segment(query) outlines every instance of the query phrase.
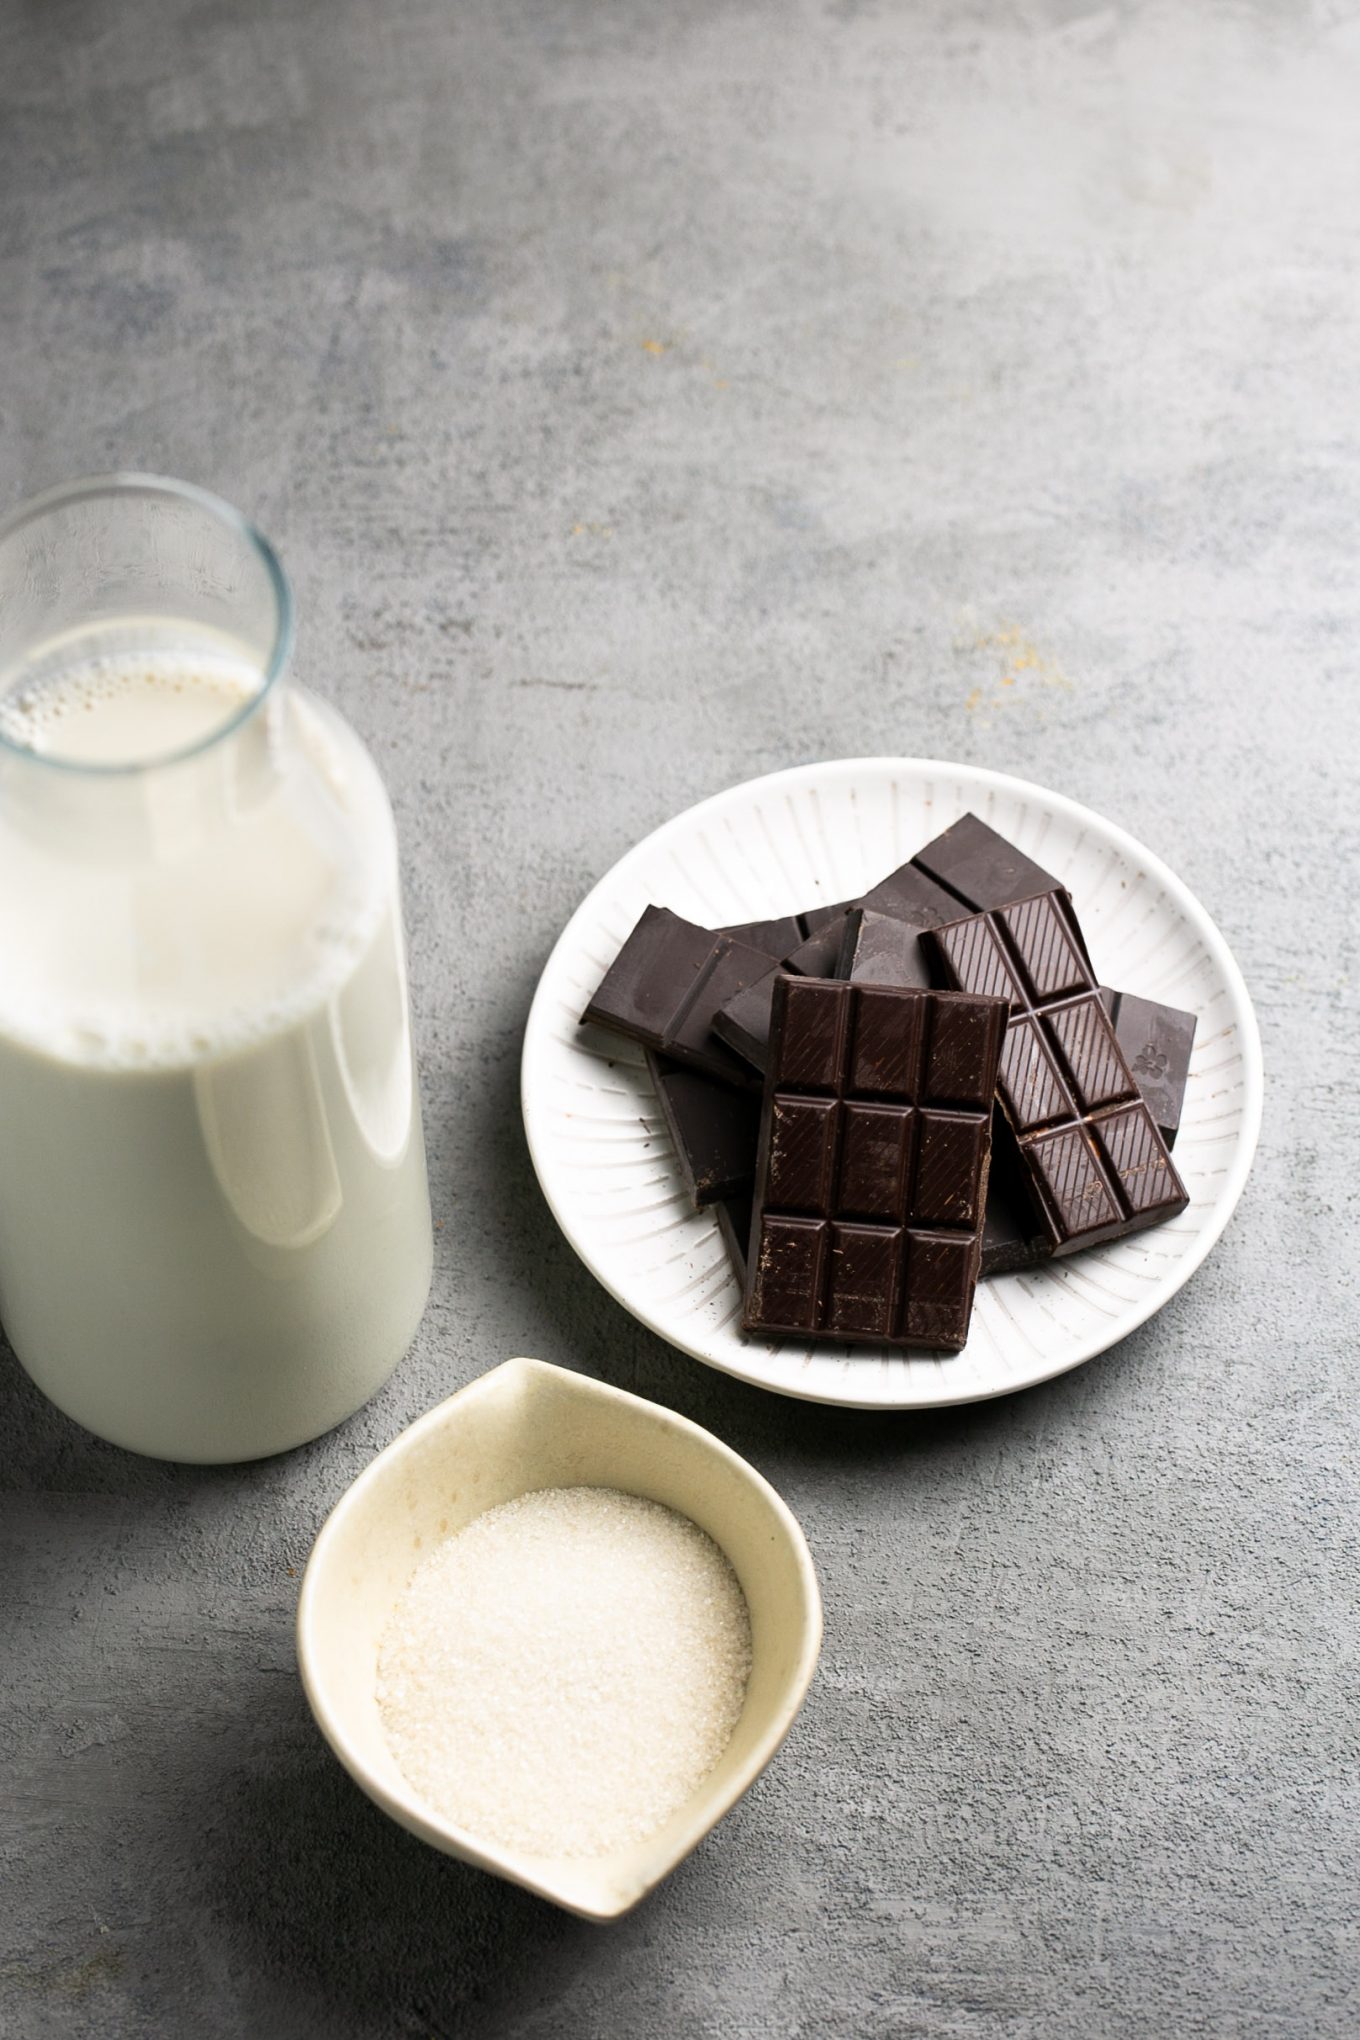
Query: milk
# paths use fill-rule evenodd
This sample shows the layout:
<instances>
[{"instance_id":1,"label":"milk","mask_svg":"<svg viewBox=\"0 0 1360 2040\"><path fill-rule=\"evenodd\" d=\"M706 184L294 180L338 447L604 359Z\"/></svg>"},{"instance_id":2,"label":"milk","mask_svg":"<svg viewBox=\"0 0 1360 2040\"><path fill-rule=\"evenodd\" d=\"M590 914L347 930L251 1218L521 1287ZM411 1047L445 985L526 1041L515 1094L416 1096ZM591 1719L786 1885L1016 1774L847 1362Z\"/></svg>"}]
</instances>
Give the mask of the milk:
<instances>
[{"instance_id":1,"label":"milk","mask_svg":"<svg viewBox=\"0 0 1360 2040\"><path fill-rule=\"evenodd\" d=\"M106 1438L158 1456L204 1461L249 1458L284 1449L331 1427L370 1396L406 1349L423 1309L431 1269L430 1217L408 1013L394 828L385 794L364 748L338 715L297 689L262 700L259 670L222 639L141 623L46 651L1 685L0 735L30 754L0 753L0 1313L24 1367L61 1409Z\"/></svg>"}]
</instances>

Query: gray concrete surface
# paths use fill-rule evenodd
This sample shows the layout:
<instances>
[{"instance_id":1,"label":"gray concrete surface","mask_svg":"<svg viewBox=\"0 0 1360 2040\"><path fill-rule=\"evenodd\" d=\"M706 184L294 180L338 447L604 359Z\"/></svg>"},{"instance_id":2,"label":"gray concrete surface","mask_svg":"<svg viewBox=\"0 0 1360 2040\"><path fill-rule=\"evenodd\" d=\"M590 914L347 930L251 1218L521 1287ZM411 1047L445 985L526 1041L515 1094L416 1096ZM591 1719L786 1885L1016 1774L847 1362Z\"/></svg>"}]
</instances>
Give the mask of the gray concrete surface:
<instances>
[{"instance_id":1,"label":"gray concrete surface","mask_svg":"<svg viewBox=\"0 0 1360 2040\"><path fill-rule=\"evenodd\" d=\"M1356 1935L1355 818L1360 561L1360 14L1344 0L1210 7L1012 0L830 5L633 0L9 1L0 13L0 476L7 499L76 472L133 463L206 482L256 514L288 559L301 601L300 671L344 706L381 759L402 823L439 1248L435 1295L417 1346L383 1394L342 1431L275 1464L206 1473L139 1462L76 1431L3 1356L0 2025L7 2039L386 2040L428 2035L1013 2040L1350 2037L1360 2028ZM669 1352L608 1301L560 1240L534 1185L516 1115L517 1046L536 970L583 889L638 835L709 790L800 759L896 750L995 763L1088 800L1159 849L1217 914L1257 996L1270 1072L1264 1138L1241 1212L1211 1262L1157 1319L1107 1358L1024 1398L924 1421L833 1415L763 1397ZM748 1800L636 1917L602 1932L440 1858L386 1824L330 1760L304 1709L289 1637L298 1573L319 1522L356 1471L416 1413L499 1358L523 1351L603 1374L708 1423L771 1476L804 1521L824 1578L829 1627L820 1679L788 1748Z\"/></svg>"}]
</instances>

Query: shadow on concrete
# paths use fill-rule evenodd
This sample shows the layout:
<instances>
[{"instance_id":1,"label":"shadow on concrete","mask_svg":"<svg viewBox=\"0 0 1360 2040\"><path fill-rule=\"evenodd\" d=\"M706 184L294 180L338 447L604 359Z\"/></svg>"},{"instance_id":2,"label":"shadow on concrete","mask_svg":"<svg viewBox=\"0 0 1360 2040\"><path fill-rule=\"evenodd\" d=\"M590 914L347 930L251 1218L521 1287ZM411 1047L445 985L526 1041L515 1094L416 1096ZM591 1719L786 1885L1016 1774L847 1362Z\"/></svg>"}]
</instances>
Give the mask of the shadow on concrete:
<instances>
[{"instance_id":1,"label":"shadow on concrete","mask_svg":"<svg viewBox=\"0 0 1360 2040\"><path fill-rule=\"evenodd\" d=\"M0 1433L7 1441L0 1485L6 1491L100 1495L150 1501L171 1493L218 1485L249 1473L249 1466L202 1466L182 1465L148 1458L100 1439L57 1409L34 1385L0 1331Z\"/></svg>"},{"instance_id":2,"label":"shadow on concrete","mask_svg":"<svg viewBox=\"0 0 1360 2040\"><path fill-rule=\"evenodd\" d=\"M224 1792L215 1810L205 1855L210 1882L204 1897L246 1990L246 2028L256 1994L261 2017L277 2012L280 1995L295 2001L298 2025L310 2030L425 2035L500 2031L519 2009L555 1996L597 1944L601 1929L437 1852L400 1828L370 1803L337 1765L306 1716L293 1735L271 1737L268 1753Z\"/></svg>"}]
</instances>

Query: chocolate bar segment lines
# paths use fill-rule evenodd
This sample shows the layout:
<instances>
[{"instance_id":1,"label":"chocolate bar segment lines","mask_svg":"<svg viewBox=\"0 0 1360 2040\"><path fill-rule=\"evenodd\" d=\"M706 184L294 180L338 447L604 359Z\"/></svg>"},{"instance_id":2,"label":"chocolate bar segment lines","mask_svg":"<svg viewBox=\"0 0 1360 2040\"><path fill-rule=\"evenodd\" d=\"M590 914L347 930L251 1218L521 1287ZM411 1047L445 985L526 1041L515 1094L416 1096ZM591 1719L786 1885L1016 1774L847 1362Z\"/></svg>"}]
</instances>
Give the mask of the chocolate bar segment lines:
<instances>
[{"instance_id":1,"label":"chocolate bar segment lines","mask_svg":"<svg viewBox=\"0 0 1360 2040\"><path fill-rule=\"evenodd\" d=\"M1064 889L1059 881L973 813L967 813L918 852L911 863L944 887L961 905L980 911L997 909L1009 903ZM1085 955L1084 941L1074 922L1077 942ZM947 913L940 917L946 921L953 917Z\"/></svg>"},{"instance_id":2,"label":"chocolate bar segment lines","mask_svg":"<svg viewBox=\"0 0 1360 2040\"><path fill-rule=\"evenodd\" d=\"M1156 1223L1182 1209L1189 1200L1151 1112L1141 1096L1088 963L1066 893L1055 890L945 925L925 937L950 981L961 989L1004 995L1010 1000L1011 1018L1002 1052L998 1092L1054 1254L1061 1254Z\"/></svg>"},{"instance_id":3,"label":"chocolate bar segment lines","mask_svg":"<svg viewBox=\"0 0 1360 2040\"><path fill-rule=\"evenodd\" d=\"M781 976L774 990L771 1042L747 1275L744 1324L749 1331L959 1350L965 1343L977 1273L989 1158L992 1101L1005 1018L1004 1004L963 994Z\"/></svg>"}]
</instances>

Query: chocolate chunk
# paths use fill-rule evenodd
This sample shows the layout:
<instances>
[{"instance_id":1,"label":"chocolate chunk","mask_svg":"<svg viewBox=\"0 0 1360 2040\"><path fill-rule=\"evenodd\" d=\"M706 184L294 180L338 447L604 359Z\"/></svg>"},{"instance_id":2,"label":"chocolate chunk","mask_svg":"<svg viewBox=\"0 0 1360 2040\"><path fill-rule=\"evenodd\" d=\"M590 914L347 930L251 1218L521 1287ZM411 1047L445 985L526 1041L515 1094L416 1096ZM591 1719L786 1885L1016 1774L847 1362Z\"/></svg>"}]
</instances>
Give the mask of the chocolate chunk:
<instances>
[{"instance_id":1,"label":"chocolate chunk","mask_svg":"<svg viewBox=\"0 0 1360 2040\"><path fill-rule=\"evenodd\" d=\"M989 1158L993 1093L1006 1014L1000 1001L910 988L817 981L781 973L775 986L743 1324L750 1331L958 1351L966 1340L978 1267Z\"/></svg>"},{"instance_id":2,"label":"chocolate chunk","mask_svg":"<svg viewBox=\"0 0 1360 2040\"><path fill-rule=\"evenodd\" d=\"M817 929L834 925L838 941L843 905L813 908L804 913L708 930L654 905L646 908L581 1017L638 1041L645 1047L732 1084L751 1085L752 1069L710 1033L715 1009L773 967L779 955Z\"/></svg>"},{"instance_id":3,"label":"chocolate chunk","mask_svg":"<svg viewBox=\"0 0 1360 2040\"><path fill-rule=\"evenodd\" d=\"M770 968L768 953L723 934L700 928L663 908L647 907L581 1017L638 1041L646 1048L735 1084L751 1083L750 1067L710 1033L714 1007Z\"/></svg>"},{"instance_id":4,"label":"chocolate chunk","mask_svg":"<svg viewBox=\"0 0 1360 2040\"><path fill-rule=\"evenodd\" d=\"M718 928L714 933L764 951L777 960L817 930L833 922L838 924L844 906L834 905L811 909L807 912Z\"/></svg>"},{"instance_id":5,"label":"chocolate chunk","mask_svg":"<svg viewBox=\"0 0 1360 2040\"><path fill-rule=\"evenodd\" d=\"M1102 989L1101 995L1132 1073L1168 1148L1172 1147L1179 1128L1197 1023L1194 1014L1131 994Z\"/></svg>"},{"instance_id":6,"label":"chocolate chunk","mask_svg":"<svg viewBox=\"0 0 1360 2040\"><path fill-rule=\"evenodd\" d=\"M671 1137L685 1188L697 1207L744 1195L749 1204L759 1132L760 1102L755 1092L743 1091L648 1051L647 1061L662 1114Z\"/></svg>"},{"instance_id":7,"label":"chocolate chunk","mask_svg":"<svg viewBox=\"0 0 1360 2040\"><path fill-rule=\"evenodd\" d=\"M999 907L1036 891L1061 889L1060 884L977 816L968 813L850 906L899 919L917 933L957 918L960 907L978 909ZM764 1069L769 1033L769 1019L774 971L754 981L716 1011L713 1024L718 1036L758 1069ZM782 967L799 975L824 979L838 974L840 950L829 927L784 957ZM924 985L930 981L923 973L907 981Z\"/></svg>"},{"instance_id":8,"label":"chocolate chunk","mask_svg":"<svg viewBox=\"0 0 1360 2040\"><path fill-rule=\"evenodd\" d=\"M1006 998L1011 1015L1002 1052L998 1093L1044 1233L1056 1256L1121 1236L1174 1215L1189 1201L1154 1119L1141 1096L1100 996L1065 891L1055 890L948 924L924 936L949 982L962 990Z\"/></svg>"},{"instance_id":9,"label":"chocolate chunk","mask_svg":"<svg viewBox=\"0 0 1360 2040\"><path fill-rule=\"evenodd\" d=\"M763 1072L767 1055L771 1005L777 969L772 969L736 994L715 1012L713 1027L717 1037L735 1051L756 1072ZM810 974L818 978L834 975L834 962L829 970L819 969ZM789 969L797 968L790 960Z\"/></svg>"},{"instance_id":10,"label":"chocolate chunk","mask_svg":"<svg viewBox=\"0 0 1360 2040\"><path fill-rule=\"evenodd\" d=\"M1033 1268L1053 1257L1047 1229L1035 1210L1013 1137L998 1107L993 1119L993 1142L982 1243L980 1273L983 1279Z\"/></svg>"},{"instance_id":11,"label":"chocolate chunk","mask_svg":"<svg viewBox=\"0 0 1360 2040\"><path fill-rule=\"evenodd\" d=\"M842 944L834 976L851 981L915 986L929 989L928 961L915 926L906 920L865 907L850 909L845 917Z\"/></svg>"}]
</instances>

